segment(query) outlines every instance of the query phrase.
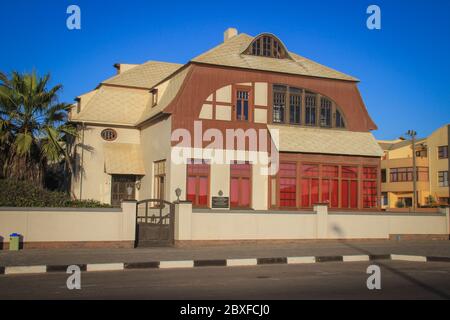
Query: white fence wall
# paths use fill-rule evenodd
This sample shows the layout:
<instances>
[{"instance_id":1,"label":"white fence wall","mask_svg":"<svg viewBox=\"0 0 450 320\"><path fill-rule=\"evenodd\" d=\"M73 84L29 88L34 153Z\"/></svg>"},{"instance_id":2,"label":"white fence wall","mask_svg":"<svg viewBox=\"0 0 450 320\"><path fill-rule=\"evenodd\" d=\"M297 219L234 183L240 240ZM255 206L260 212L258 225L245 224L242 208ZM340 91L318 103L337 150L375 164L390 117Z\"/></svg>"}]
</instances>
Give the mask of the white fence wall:
<instances>
[{"instance_id":1,"label":"white fence wall","mask_svg":"<svg viewBox=\"0 0 450 320\"><path fill-rule=\"evenodd\" d=\"M135 240L135 224L136 206L135 202L124 202L121 209L83 209L61 208L0 208L0 237L3 238L3 242L8 242L10 233L18 233L23 236L23 242L29 244L35 243L100 242L129 242Z\"/></svg>"},{"instance_id":2,"label":"white fence wall","mask_svg":"<svg viewBox=\"0 0 450 320\"><path fill-rule=\"evenodd\" d=\"M319 205L315 207L313 212L279 212L219 211L192 210L191 205L185 203L177 206L175 224L175 239L180 241L187 240L284 240L307 239L389 239L390 235L449 235L449 209L447 208L445 213L440 214L430 213L398 213L376 212L337 212L329 213L326 206Z\"/></svg>"}]
</instances>

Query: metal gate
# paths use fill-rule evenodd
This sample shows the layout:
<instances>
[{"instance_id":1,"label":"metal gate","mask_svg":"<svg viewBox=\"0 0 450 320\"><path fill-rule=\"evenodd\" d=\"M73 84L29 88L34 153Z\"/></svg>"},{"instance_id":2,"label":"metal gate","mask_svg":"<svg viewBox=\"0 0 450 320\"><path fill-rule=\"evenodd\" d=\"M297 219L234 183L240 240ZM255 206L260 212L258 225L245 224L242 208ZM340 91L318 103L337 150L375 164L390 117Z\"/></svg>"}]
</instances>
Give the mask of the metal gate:
<instances>
[{"instance_id":1,"label":"metal gate","mask_svg":"<svg viewBox=\"0 0 450 320\"><path fill-rule=\"evenodd\" d=\"M174 244L174 204L165 200L151 199L138 201L136 212L136 247L165 246L170 246Z\"/></svg>"}]
</instances>

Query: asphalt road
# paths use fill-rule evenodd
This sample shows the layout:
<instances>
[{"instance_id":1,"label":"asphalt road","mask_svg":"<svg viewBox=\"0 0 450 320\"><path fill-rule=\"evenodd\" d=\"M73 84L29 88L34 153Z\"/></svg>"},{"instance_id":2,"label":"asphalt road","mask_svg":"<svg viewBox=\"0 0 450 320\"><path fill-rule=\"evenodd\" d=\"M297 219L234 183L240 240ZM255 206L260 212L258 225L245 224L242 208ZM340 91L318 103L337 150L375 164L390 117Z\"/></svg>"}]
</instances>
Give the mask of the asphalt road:
<instances>
[{"instance_id":1,"label":"asphalt road","mask_svg":"<svg viewBox=\"0 0 450 320\"><path fill-rule=\"evenodd\" d=\"M450 299L450 263L424 262L417 263L413 262L377 261L375 263L363 262L318 263L305 265L270 265L251 267L210 267L186 269L146 270L139 270L81 273L81 290L68 290L66 286L67 275L63 273L32 275L12 275L0 276L0 299L174 299L336 299ZM371 263L381 267L381 290L368 290L366 284L368 276L366 269Z\"/></svg>"}]
</instances>

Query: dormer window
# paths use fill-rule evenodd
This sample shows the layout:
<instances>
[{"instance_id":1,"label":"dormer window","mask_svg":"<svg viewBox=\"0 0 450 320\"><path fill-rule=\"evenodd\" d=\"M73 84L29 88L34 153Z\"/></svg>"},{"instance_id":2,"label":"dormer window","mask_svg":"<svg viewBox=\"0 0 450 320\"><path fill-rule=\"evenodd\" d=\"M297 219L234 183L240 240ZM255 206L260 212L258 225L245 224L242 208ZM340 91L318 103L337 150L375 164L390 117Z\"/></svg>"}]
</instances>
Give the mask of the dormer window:
<instances>
[{"instance_id":1,"label":"dormer window","mask_svg":"<svg viewBox=\"0 0 450 320\"><path fill-rule=\"evenodd\" d=\"M152 98L152 107L156 106L158 102L158 89L153 89L149 92L152 94L151 100Z\"/></svg>"},{"instance_id":2,"label":"dormer window","mask_svg":"<svg viewBox=\"0 0 450 320\"><path fill-rule=\"evenodd\" d=\"M288 57L287 51L280 41L276 37L272 35L265 34L257 37L255 39L248 48L244 52L244 54L274 58L283 59Z\"/></svg>"}]
</instances>

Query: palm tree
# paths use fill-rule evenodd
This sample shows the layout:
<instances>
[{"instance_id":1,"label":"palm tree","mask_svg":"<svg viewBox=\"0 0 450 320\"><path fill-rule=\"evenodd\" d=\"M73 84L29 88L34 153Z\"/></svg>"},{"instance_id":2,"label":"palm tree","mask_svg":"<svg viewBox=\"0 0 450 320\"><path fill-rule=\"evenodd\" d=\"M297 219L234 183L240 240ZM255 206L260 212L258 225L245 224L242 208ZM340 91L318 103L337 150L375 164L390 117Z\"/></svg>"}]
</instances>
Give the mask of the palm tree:
<instances>
[{"instance_id":1,"label":"palm tree","mask_svg":"<svg viewBox=\"0 0 450 320\"><path fill-rule=\"evenodd\" d=\"M32 73L24 73L12 72L10 79L5 74L0 72L0 155L1 173L3 177L29 181L43 185L45 171L48 165L64 161L69 172L73 172L72 165L66 141L76 136L76 128L71 124L67 123L67 114L71 105L58 102L57 95L63 87L59 85L46 89L50 79L49 74L39 78L34 70Z\"/></svg>"}]
</instances>

